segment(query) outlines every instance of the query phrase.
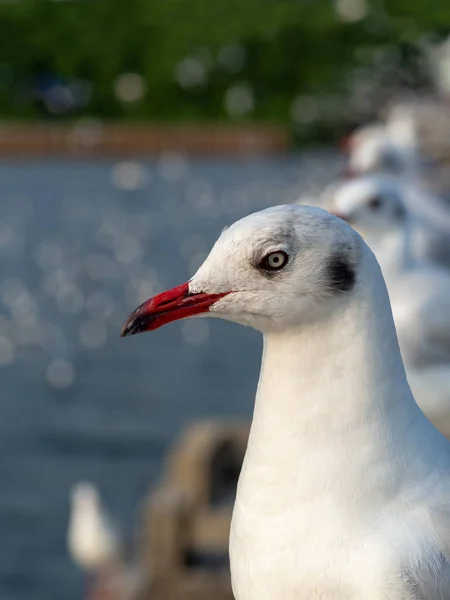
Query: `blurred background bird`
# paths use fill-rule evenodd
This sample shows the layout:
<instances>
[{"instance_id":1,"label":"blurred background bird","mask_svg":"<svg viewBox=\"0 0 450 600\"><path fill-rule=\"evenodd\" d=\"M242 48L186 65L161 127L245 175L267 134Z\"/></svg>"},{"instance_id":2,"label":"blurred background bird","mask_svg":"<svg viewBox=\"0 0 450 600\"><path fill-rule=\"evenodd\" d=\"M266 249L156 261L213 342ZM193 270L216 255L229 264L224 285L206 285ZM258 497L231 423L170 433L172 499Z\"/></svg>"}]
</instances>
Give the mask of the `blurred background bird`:
<instances>
[{"instance_id":1,"label":"blurred background bird","mask_svg":"<svg viewBox=\"0 0 450 600\"><path fill-rule=\"evenodd\" d=\"M373 123L358 129L347 139L345 146L349 157L343 178L330 183L322 192L320 203L348 222L361 233L377 256L387 284L402 354L411 387L422 410L445 435L450 435L450 208L445 199L427 190L420 162L426 163L426 157L422 157L417 144L416 125L410 110L399 107L385 123Z\"/></svg>"},{"instance_id":2,"label":"blurred background bird","mask_svg":"<svg viewBox=\"0 0 450 600\"><path fill-rule=\"evenodd\" d=\"M68 534L68 547L70 555L77 566L86 574L88 598L94 597L93 591L107 586L108 578L119 576L123 567L123 555L124 549L119 531L104 507L97 488L90 482L79 482L73 486L71 493L71 507ZM99 597L99 593L96 593L95 598Z\"/></svg>"},{"instance_id":3,"label":"blurred background bird","mask_svg":"<svg viewBox=\"0 0 450 600\"><path fill-rule=\"evenodd\" d=\"M379 173L394 176L413 183L420 181L421 173L421 158L417 141L416 126L413 116L406 108L391 111L386 123L376 123L363 126L354 131L347 139L344 146L348 153L348 159L344 174L348 176L359 176L374 173Z\"/></svg>"}]
</instances>

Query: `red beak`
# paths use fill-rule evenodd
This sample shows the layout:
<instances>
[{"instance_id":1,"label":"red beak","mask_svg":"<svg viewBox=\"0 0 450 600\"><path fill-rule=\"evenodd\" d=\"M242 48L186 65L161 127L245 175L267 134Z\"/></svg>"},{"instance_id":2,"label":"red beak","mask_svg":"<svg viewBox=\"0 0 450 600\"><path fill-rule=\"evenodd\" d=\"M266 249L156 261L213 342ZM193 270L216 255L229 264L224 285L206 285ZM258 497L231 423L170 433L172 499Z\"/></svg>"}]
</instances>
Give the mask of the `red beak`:
<instances>
[{"instance_id":1,"label":"red beak","mask_svg":"<svg viewBox=\"0 0 450 600\"><path fill-rule=\"evenodd\" d=\"M352 135L348 135L340 140L339 145L340 149L345 153L350 153L353 148L353 137Z\"/></svg>"},{"instance_id":2,"label":"red beak","mask_svg":"<svg viewBox=\"0 0 450 600\"><path fill-rule=\"evenodd\" d=\"M341 213L331 210L328 211L328 212L333 215L347 222L348 222L348 218Z\"/></svg>"},{"instance_id":3,"label":"red beak","mask_svg":"<svg viewBox=\"0 0 450 600\"><path fill-rule=\"evenodd\" d=\"M170 290L164 292L148 300L141 305L129 316L122 329L120 337L124 337L148 331L152 331L170 322L188 317L208 311L210 306L230 292L214 294L198 293L193 294L189 292L189 284L185 283Z\"/></svg>"},{"instance_id":4,"label":"red beak","mask_svg":"<svg viewBox=\"0 0 450 600\"><path fill-rule=\"evenodd\" d=\"M341 175L344 179L348 179L353 178L357 176L357 173L349 166L347 166L342 170Z\"/></svg>"}]
</instances>

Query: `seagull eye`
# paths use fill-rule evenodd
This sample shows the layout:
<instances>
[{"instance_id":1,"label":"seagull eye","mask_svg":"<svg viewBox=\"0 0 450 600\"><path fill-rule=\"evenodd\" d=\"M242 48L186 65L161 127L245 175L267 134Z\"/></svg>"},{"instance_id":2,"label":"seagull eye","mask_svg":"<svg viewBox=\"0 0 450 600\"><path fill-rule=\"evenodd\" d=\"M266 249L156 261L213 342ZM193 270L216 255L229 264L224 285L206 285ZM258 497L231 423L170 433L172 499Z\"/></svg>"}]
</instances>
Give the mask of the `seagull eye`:
<instances>
[{"instance_id":1,"label":"seagull eye","mask_svg":"<svg viewBox=\"0 0 450 600\"><path fill-rule=\"evenodd\" d=\"M263 269L270 271L277 271L282 269L287 263L289 258L287 253L283 251L276 251L268 254L263 258L259 266Z\"/></svg>"},{"instance_id":2,"label":"seagull eye","mask_svg":"<svg viewBox=\"0 0 450 600\"><path fill-rule=\"evenodd\" d=\"M373 197L368 203L369 208L372 210L377 210L381 207L382 203L382 201L380 197Z\"/></svg>"}]
</instances>

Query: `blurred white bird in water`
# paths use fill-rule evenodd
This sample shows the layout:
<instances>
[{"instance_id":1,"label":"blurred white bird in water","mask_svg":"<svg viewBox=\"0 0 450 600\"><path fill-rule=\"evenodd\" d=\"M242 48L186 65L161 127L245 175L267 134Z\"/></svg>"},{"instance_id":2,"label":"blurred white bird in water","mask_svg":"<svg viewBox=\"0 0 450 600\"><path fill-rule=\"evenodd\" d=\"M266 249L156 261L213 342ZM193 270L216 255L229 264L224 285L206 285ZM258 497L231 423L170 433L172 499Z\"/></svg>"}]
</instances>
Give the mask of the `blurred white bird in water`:
<instances>
[{"instance_id":1,"label":"blurred white bird in water","mask_svg":"<svg viewBox=\"0 0 450 600\"><path fill-rule=\"evenodd\" d=\"M430 155L429 151L432 146L428 141L429 147L425 148L426 143L419 142L418 130L423 128L416 113L417 107L401 104L390 109L385 123L374 123L359 128L346 138L341 145L347 155L347 163L343 173L346 178L375 174L389 175L413 186L416 191L421 191L422 200L448 204L450 200L450 180L446 163L438 158L439 152L435 155ZM443 130L440 135L445 141L447 132ZM424 122L424 115L419 118ZM439 135L439 129L434 136Z\"/></svg>"},{"instance_id":2,"label":"blurred white bird in water","mask_svg":"<svg viewBox=\"0 0 450 600\"><path fill-rule=\"evenodd\" d=\"M71 489L71 507L68 534L68 547L70 555L77 566L87 574L89 589L98 583L97 580L109 574L117 574L122 564L122 544L118 529L112 521L102 503L99 492L94 485L88 482L79 482Z\"/></svg>"},{"instance_id":3,"label":"blurred white bird in water","mask_svg":"<svg viewBox=\"0 0 450 600\"><path fill-rule=\"evenodd\" d=\"M407 368L409 382L419 405L428 418L446 435L450 437L450 270L426 260L434 257L429 251L437 237L433 229L414 217L402 200L401 189L391 180L373 177L347 181L335 189L329 209L348 222L362 234L377 256L387 284L403 359ZM450 259L450 243L446 249Z\"/></svg>"},{"instance_id":4,"label":"blurred white bird in water","mask_svg":"<svg viewBox=\"0 0 450 600\"><path fill-rule=\"evenodd\" d=\"M360 176L366 174L381 173L399 177L409 178L414 181L419 180L422 160L419 152L416 127L412 113L405 108L400 108L392 111L386 123L374 123L359 128L348 137L345 144L345 149L348 153L348 161L346 172L347 176Z\"/></svg>"},{"instance_id":5,"label":"blurred white bird in water","mask_svg":"<svg viewBox=\"0 0 450 600\"><path fill-rule=\"evenodd\" d=\"M434 201L431 197L425 201L426 194L393 178L381 175L374 175L338 182L325 189L321 204L341 216L366 237L369 244L375 250L385 272L390 261L395 263L404 258L401 252L407 250L413 260L439 263L450 268L450 210ZM408 237L408 245L404 243L404 237Z\"/></svg>"},{"instance_id":6,"label":"blurred white bird in water","mask_svg":"<svg viewBox=\"0 0 450 600\"><path fill-rule=\"evenodd\" d=\"M353 176L359 176L367 174L380 173L398 176L416 176L417 166L415 160L408 152L404 152L401 148L397 148L385 135L380 132L370 130L361 138L356 142L350 142L349 146L350 150L348 161L344 174L348 177Z\"/></svg>"}]
</instances>

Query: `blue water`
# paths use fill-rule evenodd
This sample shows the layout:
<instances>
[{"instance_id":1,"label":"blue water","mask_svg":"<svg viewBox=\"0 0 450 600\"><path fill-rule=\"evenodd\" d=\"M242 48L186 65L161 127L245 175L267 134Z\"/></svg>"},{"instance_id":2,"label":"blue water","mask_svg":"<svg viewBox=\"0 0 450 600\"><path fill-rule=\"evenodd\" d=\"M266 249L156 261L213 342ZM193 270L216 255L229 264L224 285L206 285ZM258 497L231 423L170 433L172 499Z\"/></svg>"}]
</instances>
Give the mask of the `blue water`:
<instances>
[{"instance_id":1,"label":"blue water","mask_svg":"<svg viewBox=\"0 0 450 600\"><path fill-rule=\"evenodd\" d=\"M250 416L258 372L261 340L254 331L228 323L202 319L173 324L150 334L120 340L120 328L127 314L149 295L182 282L191 276L225 225L250 212L270 205L289 202L329 181L339 169L339 160L331 154L307 154L272 159L190 160L174 157L124 164L119 161L71 162L4 162L0 164L0 520L0 600L74 600L82 597L83 578L66 553L69 490L76 481L87 478L97 484L106 503L127 534L136 529L138 505L159 479L166 450L187 421L207 416Z\"/></svg>"}]
</instances>

